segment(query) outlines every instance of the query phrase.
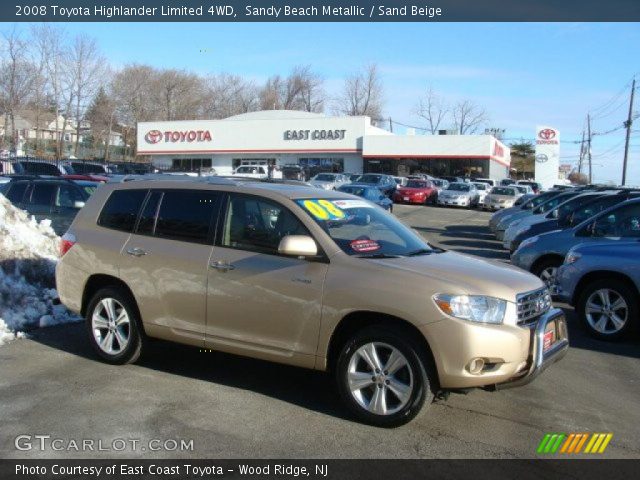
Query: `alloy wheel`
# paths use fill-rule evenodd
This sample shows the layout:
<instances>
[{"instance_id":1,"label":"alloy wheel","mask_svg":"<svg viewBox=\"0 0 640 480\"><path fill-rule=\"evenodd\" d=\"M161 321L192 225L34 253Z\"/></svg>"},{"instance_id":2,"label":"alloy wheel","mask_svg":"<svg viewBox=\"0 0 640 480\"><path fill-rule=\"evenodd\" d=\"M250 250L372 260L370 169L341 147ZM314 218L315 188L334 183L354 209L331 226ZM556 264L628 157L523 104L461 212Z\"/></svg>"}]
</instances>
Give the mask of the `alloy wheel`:
<instances>
[{"instance_id":1,"label":"alloy wheel","mask_svg":"<svg viewBox=\"0 0 640 480\"><path fill-rule=\"evenodd\" d=\"M130 327L131 327L129 315L123 305L113 298L104 298L97 303L94 309L91 320L92 332L96 343L102 351L110 355L116 355L122 352L127 346L129 342L131 333Z\"/></svg>"},{"instance_id":2,"label":"alloy wheel","mask_svg":"<svg viewBox=\"0 0 640 480\"><path fill-rule=\"evenodd\" d=\"M382 416L391 415L399 411L407 405L411 398L414 386L413 374L407 358L396 348L388 344L380 342L371 342L363 345L354 352L349 361L347 376L348 386L352 396L360 406L371 413Z\"/></svg>"},{"instance_id":3,"label":"alloy wheel","mask_svg":"<svg viewBox=\"0 0 640 480\"><path fill-rule=\"evenodd\" d=\"M606 288L602 288L593 292L587 299L585 307L585 316L588 323L596 332L607 335L615 333L621 330L625 325L627 321L629 313L629 308L623 296L614 290Z\"/></svg>"},{"instance_id":4,"label":"alloy wheel","mask_svg":"<svg viewBox=\"0 0 640 480\"><path fill-rule=\"evenodd\" d=\"M544 282L547 287L552 288L554 287L556 275L558 268L554 266L550 266L543 269L540 273L540 279Z\"/></svg>"}]
</instances>

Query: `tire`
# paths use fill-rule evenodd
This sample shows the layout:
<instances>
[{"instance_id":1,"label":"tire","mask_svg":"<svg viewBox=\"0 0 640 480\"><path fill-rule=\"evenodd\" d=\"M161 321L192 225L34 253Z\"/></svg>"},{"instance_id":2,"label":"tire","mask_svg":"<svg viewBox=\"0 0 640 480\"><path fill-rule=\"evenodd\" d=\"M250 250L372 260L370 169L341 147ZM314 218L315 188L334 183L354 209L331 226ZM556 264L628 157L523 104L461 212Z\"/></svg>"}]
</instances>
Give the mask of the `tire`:
<instances>
[{"instance_id":1,"label":"tire","mask_svg":"<svg viewBox=\"0 0 640 480\"><path fill-rule=\"evenodd\" d=\"M90 342L93 348L100 358L109 364L126 364L133 363L139 359L145 342L137 307L134 300L128 292L121 288L115 287L108 287L100 290L94 295L88 305L85 321ZM110 333L110 339L107 338Z\"/></svg>"},{"instance_id":2,"label":"tire","mask_svg":"<svg viewBox=\"0 0 640 480\"><path fill-rule=\"evenodd\" d=\"M637 327L639 298L637 293L625 283L615 279L602 279L590 283L580 292L576 305L576 312L579 318L591 336L601 340L613 341L622 339ZM610 305L609 311L599 312L603 304L603 300ZM615 309L616 304L625 306L622 308ZM622 324L615 325L622 320Z\"/></svg>"},{"instance_id":3,"label":"tire","mask_svg":"<svg viewBox=\"0 0 640 480\"><path fill-rule=\"evenodd\" d=\"M372 326L359 331L343 345L336 366L335 372L338 391L343 402L353 415L361 421L375 426L388 428L400 426L412 420L420 411L427 400L430 405L434 397L427 365L419 347L406 336L383 326ZM377 354L379 367L378 374L372 366L372 348ZM392 373L385 374L385 368L390 363L401 366ZM361 382L362 387L352 389L350 378ZM389 362L393 357L398 362ZM362 355L368 356L368 361Z\"/></svg>"},{"instance_id":4,"label":"tire","mask_svg":"<svg viewBox=\"0 0 640 480\"><path fill-rule=\"evenodd\" d=\"M561 266L563 260L554 258L549 258L551 259L544 260L539 263L532 269L532 273L539 277L548 287L552 287L555 280L555 275L557 271L557 268Z\"/></svg>"}]
</instances>

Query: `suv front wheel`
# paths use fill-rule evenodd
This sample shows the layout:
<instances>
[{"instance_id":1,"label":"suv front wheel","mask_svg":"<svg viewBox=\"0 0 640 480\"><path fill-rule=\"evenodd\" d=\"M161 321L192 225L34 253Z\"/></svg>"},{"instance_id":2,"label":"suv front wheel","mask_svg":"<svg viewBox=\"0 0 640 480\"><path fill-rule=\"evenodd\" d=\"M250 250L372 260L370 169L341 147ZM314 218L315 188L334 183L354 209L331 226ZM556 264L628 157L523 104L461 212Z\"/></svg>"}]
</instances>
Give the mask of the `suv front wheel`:
<instances>
[{"instance_id":1,"label":"suv front wheel","mask_svg":"<svg viewBox=\"0 0 640 480\"><path fill-rule=\"evenodd\" d=\"M85 319L91 345L99 356L108 363L117 364L133 363L138 359L141 353L144 339L139 326L139 320L135 302L127 292L117 287L109 287L100 290L95 294L89 303Z\"/></svg>"},{"instance_id":2,"label":"suv front wheel","mask_svg":"<svg viewBox=\"0 0 640 480\"><path fill-rule=\"evenodd\" d=\"M339 356L336 367L336 379L339 392L343 401L356 417L365 422L379 427L395 427L407 423L417 415L425 402L434 400L426 367L420 353L420 349L404 336L383 327L376 326L363 329L345 343Z\"/></svg>"}]
</instances>

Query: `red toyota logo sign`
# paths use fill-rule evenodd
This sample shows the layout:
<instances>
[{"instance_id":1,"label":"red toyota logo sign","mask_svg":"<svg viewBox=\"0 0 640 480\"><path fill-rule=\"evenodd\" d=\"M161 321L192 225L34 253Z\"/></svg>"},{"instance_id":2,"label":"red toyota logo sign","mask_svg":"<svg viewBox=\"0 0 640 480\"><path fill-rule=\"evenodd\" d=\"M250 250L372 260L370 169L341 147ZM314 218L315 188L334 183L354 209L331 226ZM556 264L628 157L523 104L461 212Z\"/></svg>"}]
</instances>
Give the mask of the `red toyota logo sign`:
<instances>
[{"instance_id":1,"label":"red toyota logo sign","mask_svg":"<svg viewBox=\"0 0 640 480\"><path fill-rule=\"evenodd\" d=\"M548 128L539 131L539 137L544 140L551 140L555 138L556 136L556 131L552 129Z\"/></svg>"},{"instance_id":2,"label":"red toyota logo sign","mask_svg":"<svg viewBox=\"0 0 640 480\"><path fill-rule=\"evenodd\" d=\"M145 140L149 143L154 144L158 143L162 140L162 136L163 136L162 132L158 130L149 130L151 131L147 132L145 136Z\"/></svg>"}]
</instances>

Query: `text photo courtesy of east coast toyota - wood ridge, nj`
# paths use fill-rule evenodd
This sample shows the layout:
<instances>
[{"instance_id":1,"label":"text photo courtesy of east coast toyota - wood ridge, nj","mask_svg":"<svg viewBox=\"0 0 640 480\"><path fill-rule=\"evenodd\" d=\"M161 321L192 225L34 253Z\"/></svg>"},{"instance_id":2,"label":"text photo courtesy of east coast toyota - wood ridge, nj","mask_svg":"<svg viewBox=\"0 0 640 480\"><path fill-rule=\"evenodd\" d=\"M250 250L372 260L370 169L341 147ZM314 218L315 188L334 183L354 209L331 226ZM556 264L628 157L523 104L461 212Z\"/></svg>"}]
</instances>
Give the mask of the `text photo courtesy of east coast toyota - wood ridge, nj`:
<instances>
[{"instance_id":1,"label":"text photo courtesy of east coast toyota - wood ridge, nj","mask_svg":"<svg viewBox=\"0 0 640 480\"><path fill-rule=\"evenodd\" d=\"M0 478L17 480L353 479L359 478L630 479L640 465L640 1L631 0L436 0L432 2L359 0L20 0L0 3Z\"/></svg>"}]
</instances>

